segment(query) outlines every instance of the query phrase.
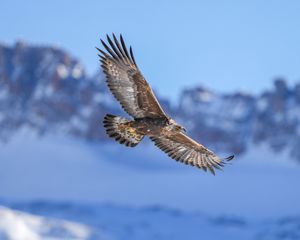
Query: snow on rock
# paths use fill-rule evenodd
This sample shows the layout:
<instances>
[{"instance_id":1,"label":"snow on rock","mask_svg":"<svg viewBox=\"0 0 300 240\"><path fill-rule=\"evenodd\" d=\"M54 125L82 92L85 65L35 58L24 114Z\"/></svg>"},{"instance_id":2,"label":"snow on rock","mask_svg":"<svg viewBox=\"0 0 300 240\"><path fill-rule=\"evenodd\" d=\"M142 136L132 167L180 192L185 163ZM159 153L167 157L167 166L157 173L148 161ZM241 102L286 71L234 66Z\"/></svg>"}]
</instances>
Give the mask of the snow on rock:
<instances>
[{"instance_id":1,"label":"snow on rock","mask_svg":"<svg viewBox=\"0 0 300 240\"><path fill-rule=\"evenodd\" d=\"M60 220L52 218L48 218L34 215L0 206L0 239L5 240L38 240L47 239L56 240L65 239L82 240L95 239L95 234L91 228L82 224L77 223L69 221ZM97 234L97 239L109 239L107 235L103 234L100 234L100 229L98 229Z\"/></svg>"}]
</instances>

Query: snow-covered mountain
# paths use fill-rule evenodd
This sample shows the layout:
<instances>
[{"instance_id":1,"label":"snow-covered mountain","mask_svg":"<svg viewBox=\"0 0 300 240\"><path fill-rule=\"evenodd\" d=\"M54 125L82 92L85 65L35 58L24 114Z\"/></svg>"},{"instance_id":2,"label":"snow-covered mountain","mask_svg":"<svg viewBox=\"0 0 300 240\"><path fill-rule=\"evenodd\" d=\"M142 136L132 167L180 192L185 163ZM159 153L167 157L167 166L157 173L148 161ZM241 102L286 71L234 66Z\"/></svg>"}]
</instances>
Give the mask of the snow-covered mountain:
<instances>
[{"instance_id":1,"label":"snow-covered mountain","mask_svg":"<svg viewBox=\"0 0 300 240\"><path fill-rule=\"evenodd\" d=\"M36 47L27 46L25 43L18 42L12 47L0 46L0 105L1 109L0 122L1 129L0 138L4 141L8 141L11 136L22 126L29 126L41 135L48 132L59 131L85 138L98 140L104 137L102 129L98 127L102 111L110 109L106 96L103 83L87 77L81 64L64 51L51 47L36 46Z\"/></svg>"},{"instance_id":2,"label":"snow-covered mountain","mask_svg":"<svg viewBox=\"0 0 300 240\"><path fill-rule=\"evenodd\" d=\"M181 98L179 109L185 114L185 119L190 119L190 127L195 137L212 146L220 151L229 151L237 153L244 153L248 150L248 146L254 144L265 144L271 147L274 152L280 152L288 148L290 156L296 159L300 160L300 152L298 147L300 142L300 83L293 88L289 88L283 79L276 79L272 90L267 91L258 96L254 96L246 93L218 94L203 88L192 89L183 91Z\"/></svg>"},{"instance_id":3,"label":"snow-covered mountain","mask_svg":"<svg viewBox=\"0 0 300 240\"><path fill-rule=\"evenodd\" d=\"M101 126L102 117L106 112L124 115L117 103L112 97L104 83L104 77L101 71L93 76L87 76L81 63L63 50L54 47L40 46L30 46L23 42L18 42L13 46L0 45L0 140L6 142L22 127L29 127L41 135L55 132L62 133L91 141L109 141ZM183 90L178 104L173 108L166 99L160 99L164 107L169 114L176 117L179 122L183 122L193 136L214 150L238 154L245 153L252 144L262 144L270 146L274 152L288 150L290 156L295 159L300 160L300 151L298 147L300 143L300 84L289 88L283 79L277 79L274 83L274 88L256 96L240 92L228 94L214 92L202 87L198 87Z\"/></svg>"},{"instance_id":4,"label":"snow-covered mountain","mask_svg":"<svg viewBox=\"0 0 300 240\"><path fill-rule=\"evenodd\" d=\"M34 240L51 239L55 240L62 239L87 240L112 240L116 239L123 240L132 239L130 240L170 239L179 240L183 239L196 240L200 238L214 240L224 239L237 240L295 240L300 238L300 229L299 231L300 217L289 218L285 217L276 220L272 219L261 221L245 219L240 217L228 215L224 216L210 216L200 213L190 213L179 211L175 209L165 208L158 206L154 206L143 208L133 208L124 206L108 205L79 205L61 202L62 203L41 202L19 203L11 204L11 207L16 210L0 207L0 239L7 240ZM22 211L31 212L29 214ZM60 219L64 217L65 220Z\"/></svg>"},{"instance_id":5,"label":"snow-covered mountain","mask_svg":"<svg viewBox=\"0 0 300 240\"><path fill-rule=\"evenodd\" d=\"M58 240L63 239L82 240L86 240L99 239L108 240L113 239L107 234L99 227L96 230L86 225L60 219L51 218L42 216L38 216L0 206L0 240L40 240L45 239Z\"/></svg>"},{"instance_id":6,"label":"snow-covered mountain","mask_svg":"<svg viewBox=\"0 0 300 240\"><path fill-rule=\"evenodd\" d=\"M63 50L57 48L44 46L31 46L22 42L18 42L13 46L0 45L0 137L1 141L8 141L20 127L29 127L41 135L56 132L63 133L92 141L110 141L105 135L101 123L104 113L112 113L124 115L117 103L112 97L105 85L103 75L100 71L93 76L87 76L81 63ZM274 83L274 88L256 96L240 92L228 94L214 92L202 87L198 87L183 90L178 104L173 108L166 99L160 99L164 107L169 114L176 117L179 122L183 122L193 136L214 150L238 154L245 153L250 145L257 144L264 144L270 146L275 153L287 149L292 158L300 160L300 152L298 147L300 143L300 84L289 88L283 79L277 79Z\"/></svg>"}]
</instances>

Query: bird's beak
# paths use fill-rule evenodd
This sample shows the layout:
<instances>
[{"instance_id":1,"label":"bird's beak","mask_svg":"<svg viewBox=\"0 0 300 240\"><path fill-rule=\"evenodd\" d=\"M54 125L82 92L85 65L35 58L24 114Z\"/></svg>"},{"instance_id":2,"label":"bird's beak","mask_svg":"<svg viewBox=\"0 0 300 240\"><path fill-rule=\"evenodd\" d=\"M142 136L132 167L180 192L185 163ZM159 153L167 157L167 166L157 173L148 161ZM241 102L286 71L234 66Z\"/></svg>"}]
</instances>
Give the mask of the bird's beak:
<instances>
[{"instance_id":1,"label":"bird's beak","mask_svg":"<svg viewBox=\"0 0 300 240\"><path fill-rule=\"evenodd\" d=\"M187 133L186 132L186 129L184 127L182 128L183 132Z\"/></svg>"}]
</instances>

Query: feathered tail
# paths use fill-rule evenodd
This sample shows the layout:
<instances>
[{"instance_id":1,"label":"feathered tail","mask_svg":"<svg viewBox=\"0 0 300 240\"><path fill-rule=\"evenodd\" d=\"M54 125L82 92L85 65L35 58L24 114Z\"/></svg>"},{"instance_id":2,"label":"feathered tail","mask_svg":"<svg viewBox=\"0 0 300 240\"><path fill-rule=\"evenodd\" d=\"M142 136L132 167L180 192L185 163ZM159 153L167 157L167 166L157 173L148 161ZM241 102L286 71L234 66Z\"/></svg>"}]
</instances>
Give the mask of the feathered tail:
<instances>
[{"instance_id":1,"label":"feathered tail","mask_svg":"<svg viewBox=\"0 0 300 240\"><path fill-rule=\"evenodd\" d=\"M106 129L106 133L111 137L113 138L121 144L124 144L129 147L134 147L143 139L144 135L138 133L136 127L135 129L132 125L133 121L128 120L124 118L116 116L109 114L107 114L104 118L103 124Z\"/></svg>"}]
</instances>

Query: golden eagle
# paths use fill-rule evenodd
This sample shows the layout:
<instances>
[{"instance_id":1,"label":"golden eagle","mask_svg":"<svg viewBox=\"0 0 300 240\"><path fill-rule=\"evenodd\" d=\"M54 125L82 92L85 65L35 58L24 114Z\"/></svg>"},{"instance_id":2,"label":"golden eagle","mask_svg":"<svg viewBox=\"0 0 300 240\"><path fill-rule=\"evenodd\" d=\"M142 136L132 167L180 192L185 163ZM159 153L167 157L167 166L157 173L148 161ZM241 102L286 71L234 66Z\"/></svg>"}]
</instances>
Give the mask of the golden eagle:
<instances>
[{"instance_id":1,"label":"golden eagle","mask_svg":"<svg viewBox=\"0 0 300 240\"><path fill-rule=\"evenodd\" d=\"M230 156L224 159L222 159L209 150L186 135L185 130L182 126L178 124L164 112L152 90L140 71L136 63L131 46L128 51L122 36L118 40L113 33L111 38L107 35L107 45L101 38L101 43L107 52L98 48L101 65L107 78L107 85L114 96L120 103L122 107L127 113L133 117L133 120L108 114L104 118L104 126L108 135L120 143L130 147L134 147L147 135L154 143L158 147L172 158L183 163L198 167L206 171L208 169L215 175L214 168L220 169L224 166L225 160L230 161L235 156Z\"/></svg>"}]
</instances>

